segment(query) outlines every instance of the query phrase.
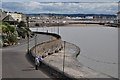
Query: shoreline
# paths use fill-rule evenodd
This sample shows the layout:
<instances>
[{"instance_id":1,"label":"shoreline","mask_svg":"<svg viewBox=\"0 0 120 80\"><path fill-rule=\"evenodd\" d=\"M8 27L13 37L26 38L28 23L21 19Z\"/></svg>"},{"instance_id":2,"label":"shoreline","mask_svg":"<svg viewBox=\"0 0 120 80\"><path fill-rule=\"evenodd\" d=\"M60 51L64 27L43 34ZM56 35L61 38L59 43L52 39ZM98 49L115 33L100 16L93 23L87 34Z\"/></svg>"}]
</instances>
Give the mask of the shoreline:
<instances>
[{"instance_id":1,"label":"shoreline","mask_svg":"<svg viewBox=\"0 0 120 80\"><path fill-rule=\"evenodd\" d=\"M103 25L95 24L69 24L65 26L69 26L82 27L92 27L96 26L103 27Z\"/></svg>"},{"instance_id":2,"label":"shoreline","mask_svg":"<svg viewBox=\"0 0 120 80\"><path fill-rule=\"evenodd\" d=\"M118 28L120 27L109 26L97 24L64 24L66 25L61 25L51 26L47 26L48 28L51 27L109 27ZM40 27L38 28L44 28L42 27L38 26ZM33 28L37 28L35 27L30 27Z\"/></svg>"},{"instance_id":3,"label":"shoreline","mask_svg":"<svg viewBox=\"0 0 120 80\"><path fill-rule=\"evenodd\" d=\"M64 27L68 27L66 26L73 27L109 27L118 28L120 27L110 26L97 24L66 24L68 25L64 25ZM60 27L62 27L61 25Z\"/></svg>"}]
</instances>

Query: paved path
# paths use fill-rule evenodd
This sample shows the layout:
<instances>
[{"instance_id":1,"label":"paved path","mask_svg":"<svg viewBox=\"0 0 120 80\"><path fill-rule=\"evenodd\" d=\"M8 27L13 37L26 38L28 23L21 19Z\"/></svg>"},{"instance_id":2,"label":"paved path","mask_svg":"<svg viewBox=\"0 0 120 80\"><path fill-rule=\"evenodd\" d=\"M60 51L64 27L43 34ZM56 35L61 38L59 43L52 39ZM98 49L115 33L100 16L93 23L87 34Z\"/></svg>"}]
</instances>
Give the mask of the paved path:
<instances>
[{"instance_id":1,"label":"paved path","mask_svg":"<svg viewBox=\"0 0 120 80\"><path fill-rule=\"evenodd\" d=\"M26 42L22 42L24 43L17 45L19 46L13 46L5 48L2 49L2 78L50 78L50 77L41 71L39 70L35 70L33 65L31 64L30 63L27 59L26 56L27 49L27 45ZM37 36L37 42L40 43L42 42L50 39L50 36L44 35L41 35ZM35 42L34 38L32 38L30 42L30 48L34 46Z\"/></svg>"}]
</instances>

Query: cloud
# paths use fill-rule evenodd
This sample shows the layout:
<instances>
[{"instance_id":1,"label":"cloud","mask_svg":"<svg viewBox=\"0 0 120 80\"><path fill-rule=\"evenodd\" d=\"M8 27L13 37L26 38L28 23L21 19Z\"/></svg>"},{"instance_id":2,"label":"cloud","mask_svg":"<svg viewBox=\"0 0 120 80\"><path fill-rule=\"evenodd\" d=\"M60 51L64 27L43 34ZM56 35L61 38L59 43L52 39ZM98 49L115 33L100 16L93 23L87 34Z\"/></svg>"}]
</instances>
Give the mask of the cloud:
<instances>
[{"instance_id":1,"label":"cloud","mask_svg":"<svg viewBox=\"0 0 120 80\"><path fill-rule=\"evenodd\" d=\"M24 8L25 7L20 4L22 3L10 2L4 2L2 3L2 7L4 10L11 11L17 11L21 12L25 10Z\"/></svg>"},{"instance_id":2,"label":"cloud","mask_svg":"<svg viewBox=\"0 0 120 80\"><path fill-rule=\"evenodd\" d=\"M26 2L31 1L44 2L118 2L120 0L3 0L3 2Z\"/></svg>"},{"instance_id":3,"label":"cloud","mask_svg":"<svg viewBox=\"0 0 120 80\"><path fill-rule=\"evenodd\" d=\"M36 1L31 1L27 2L4 2L3 4L3 8L9 10L16 11L20 11L26 13L96 13L103 14L101 13L108 14L113 14L117 13L118 8L117 10L118 4L116 3L60 3L62 2L56 3L43 3Z\"/></svg>"},{"instance_id":4,"label":"cloud","mask_svg":"<svg viewBox=\"0 0 120 80\"><path fill-rule=\"evenodd\" d=\"M35 1L30 1L26 3L21 4L27 9L32 9L30 10L36 9L40 7L40 3Z\"/></svg>"}]
</instances>

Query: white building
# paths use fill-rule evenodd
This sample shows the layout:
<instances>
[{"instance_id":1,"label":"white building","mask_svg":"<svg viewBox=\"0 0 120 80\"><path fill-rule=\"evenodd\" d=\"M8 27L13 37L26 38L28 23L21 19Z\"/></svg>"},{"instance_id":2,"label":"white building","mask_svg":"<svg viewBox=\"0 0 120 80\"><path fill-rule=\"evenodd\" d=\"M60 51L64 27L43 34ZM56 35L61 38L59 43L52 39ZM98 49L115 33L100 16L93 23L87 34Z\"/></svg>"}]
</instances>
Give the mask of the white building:
<instances>
[{"instance_id":1,"label":"white building","mask_svg":"<svg viewBox=\"0 0 120 80\"><path fill-rule=\"evenodd\" d=\"M9 12L8 11L7 15L11 15L15 20L19 22L22 21L23 16L22 15L21 13Z\"/></svg>"}]
</instances>

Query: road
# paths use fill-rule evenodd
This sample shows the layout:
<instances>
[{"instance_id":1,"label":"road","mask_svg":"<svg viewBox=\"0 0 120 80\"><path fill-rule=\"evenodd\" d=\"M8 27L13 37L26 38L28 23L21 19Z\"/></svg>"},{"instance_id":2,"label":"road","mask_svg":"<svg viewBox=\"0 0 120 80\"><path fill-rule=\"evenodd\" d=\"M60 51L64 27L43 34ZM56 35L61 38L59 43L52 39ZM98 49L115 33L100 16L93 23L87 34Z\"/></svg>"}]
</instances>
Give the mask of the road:
<instances>
[{"instance_id":1,"label":"road","mask_svg":"<svg viewBox=\"0 0 120 80\"><path fill-rule=\"evenodd\" d=\"M5 48L2 49L2 78L49 78L51 77L40 70L35 70L34 66L28 61L26 57L27 49L27 43L26 41L22 41L22 43L18 45ZM40 34L38 35L37 36L37 43L40 43L47 40L51 39L51 37L46 35L42 35ZM29 48L33 47L35 44L35 40L33 37L30 41L30 46Z\"/></svg>"}]
</instances>

